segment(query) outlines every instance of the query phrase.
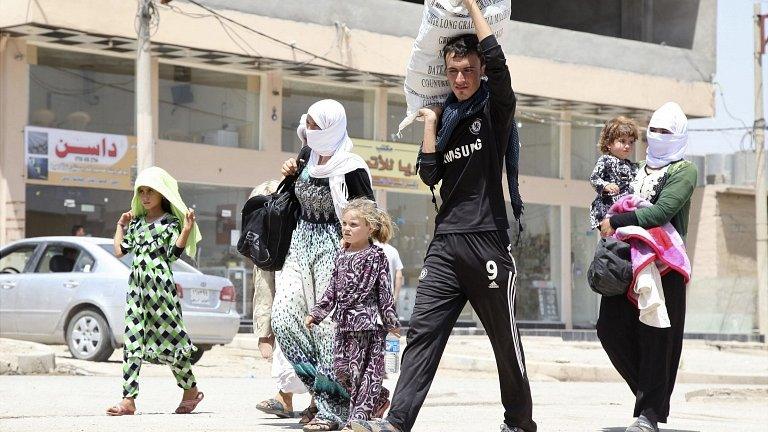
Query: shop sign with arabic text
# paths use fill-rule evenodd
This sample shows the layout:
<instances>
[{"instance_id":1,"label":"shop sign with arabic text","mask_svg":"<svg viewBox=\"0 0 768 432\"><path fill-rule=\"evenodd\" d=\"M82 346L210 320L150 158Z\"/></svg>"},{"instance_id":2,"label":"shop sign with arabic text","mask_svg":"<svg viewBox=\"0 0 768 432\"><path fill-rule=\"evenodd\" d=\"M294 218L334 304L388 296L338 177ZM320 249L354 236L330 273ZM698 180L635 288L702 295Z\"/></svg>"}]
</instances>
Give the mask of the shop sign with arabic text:
<instances>
[{"instance_id":1,"label":"shop sign with arabic text","mask_svg":"<svg viewBox=\"0 0 768 432\"><path fill-rule=\"evenodd\" d=\"M398 192L415 193L429 193L429 189L421 180L416 170L416 162L418 154L419 146L412 144L377 141L358 139L354 139L354 145L353 152L361 156L366 162L370 170L373 180L373 186Z\"/></svg>"},{"instance_id":2,"label":"shop sign with arabic text","mask_svg":"<svg viewBox=\"0 0 768 432\"><path fill-rule=\"evenodd\" d=\"M39 184L131 190L135 175L136 153L135 138L127 136L28 126L25 130L25 153L27 182Z\"/></svg>"}]
</instances>

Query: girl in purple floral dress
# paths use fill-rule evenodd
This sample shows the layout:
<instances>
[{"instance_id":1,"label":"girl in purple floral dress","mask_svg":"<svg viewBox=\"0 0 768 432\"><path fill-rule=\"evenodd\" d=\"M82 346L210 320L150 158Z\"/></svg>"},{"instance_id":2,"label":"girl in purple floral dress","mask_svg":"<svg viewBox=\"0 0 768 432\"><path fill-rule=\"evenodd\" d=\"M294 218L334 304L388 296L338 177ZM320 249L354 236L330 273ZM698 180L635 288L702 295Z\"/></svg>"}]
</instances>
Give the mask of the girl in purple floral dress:
<instances>
[{"instance_id":1,"label":"girl in purple floral dress","mask_svg":"<svg viewBox=\"0 0 768 432\"><path fill-rule=\"evenodd\" d=\"M334 371L339 381L349 394L350 402L348 422L355 419L368 420L374 417L381 417L389 405L389 391L383 387L385 343L387 331L399 336L399 324L390 287L390 275L387 257L381 248L373 244L374 239L383 243L391 239L393 228L391 220L387 213L377 208L375 202L365 199L354 199L344 208L342 220L343 249L337 255L331 281L322 298L315 306L304 321L309 328L319 323L333 311L333 319L336 324L334 343Z\"/></svg>"}]
</instances>

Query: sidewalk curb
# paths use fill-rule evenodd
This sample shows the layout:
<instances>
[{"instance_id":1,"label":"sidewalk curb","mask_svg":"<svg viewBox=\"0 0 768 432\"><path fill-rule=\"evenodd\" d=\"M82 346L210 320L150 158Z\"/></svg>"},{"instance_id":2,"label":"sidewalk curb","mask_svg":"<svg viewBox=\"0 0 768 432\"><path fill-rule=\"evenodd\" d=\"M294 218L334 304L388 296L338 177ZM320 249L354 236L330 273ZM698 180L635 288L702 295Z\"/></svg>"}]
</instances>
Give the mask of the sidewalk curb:
<instances>
[{"instance_id":1,"label":"sidewalk curb","mask_svg":"<svg viewBox=\"0 0 768 432\"><path fill-rule=\"evenodd\" d=\"M236 334L234 338L227 346L240 349L251 350L258 350L258 338L252 336L252 334Z\"/></svg>"},{"instance_id":2,"label":"sidewalk curb","mask_svg":"<svg viewBox=\"0 0 768 432\"><path fill-rule=\"evenodd\" d=\"M526 371L529 376L538 375L546 375L559 381L582 382L624 382L621 377L610 364L604 366L587 364L528 361L526 365ZM768 375L717 374L680 370L679 369L676 382L681 383L735 384L754 385L768 385ZM496 363L493 357L481 357L448 353L444 353L440 364L441 368L456 370L497 373ZM241 349L258 350L258 338L237 335L229 345Z\"/></svg>"},{"instance_id":3,"label":"sidewalk curb","mask_svg":"<svg viewBox=\"0 0 768 432\"><path fill-rule=\"evenodd\" d=\"M612 366L599 366L586 364L543 362L528 361L526 365L528 376L537 374L549 376L560 381L603 382L624 382L621 377ZM760 385L768 385L768 376L762 375L717 374L688 371L678 371L677 382L682 383L735 384ZM456 370L467 370L497 373L495 360L491 358L484 358L445 353L439 367Z\"/></svg>"},{"instance_id":4,"label":"sidewalk curb","mask_svg":"<svg viewBox=\"0 0 768 432\"><path fill-rule=\"evenodd\" d=\"M52 372L55 370L55 355L52 351L51 353L27 354L17 355L17 373L22 375L29 374L44 374Z\"/></svg>"},{"instance_id":5,"label":"sidewalk curb","mask_svg":"<svg viewBox=\"0 0 768 432\"><path fill-rule=\"evenodd\" d=\"M56 370L56 355L52 352L40 352L19 354L18 352L3 352L0 356L0 375L20 375L43 374L51 373Z\"/></svg>"}]
</instances>

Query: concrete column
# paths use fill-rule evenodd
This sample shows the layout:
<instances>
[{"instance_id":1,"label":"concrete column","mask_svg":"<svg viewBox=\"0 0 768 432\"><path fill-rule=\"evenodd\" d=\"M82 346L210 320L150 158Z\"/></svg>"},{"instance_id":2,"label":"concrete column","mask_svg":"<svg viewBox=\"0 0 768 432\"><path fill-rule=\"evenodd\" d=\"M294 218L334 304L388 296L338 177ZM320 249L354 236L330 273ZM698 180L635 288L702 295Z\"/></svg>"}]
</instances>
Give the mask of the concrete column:
<instances>
[{"instance_id":1,"label":"concrete column","mask_svg":"<svg viewBox=\"0 0 768 432\"><path fill-rule=\"evenodd\" d=\"M563 204L560 208L560 264L560 277L562 289L561 292L561 319L565 325L565 328L569 330L573 328L573 313L572 309L573 299L572 267L571 244L571 207Z\"/></svg>"},{"instance_id":2,"label":"concrete column","mask_svg":"<svg viewBox=\"0 0 768 432\"><path fill-rule=\"evenodd\" d=\"M260 122L261 112L259 108L260 101L257 97L256 93L261 91L261 78L257 75L251 75L247 77L246 108L246 120L248 123L242 128L238 128L246 135L240 139L246 143L246 148L250 148L261 149L261 143L257 135L257 126Z\"/></svg>"},{"instance_id":3,"label":"concrete column","mask_svg":"<svg viewBox=\"0 0 768 432\"><path fill-rule=\"evenodd\" d=\"M561 318L567 329L573 329L572 314L572 307L573 289L572 278L571 239L570 206L562 205L560 211L559 241L560 245L560 267L561 301L560 306ZM560 138L559 145L560 160L559 178L566 180L571 180L571 161L572 125L572 112L567 111L560 114L563 122L560 126Z\"/></svg>"},{"instance_id":4,"label":"concrete column","mask_svg":"<svg viewBox=\"0 0 768 432\"><path fill-rule=\"evenodd\" d=\"M378 91L365 90L364 93L364 132L365 138L371 137L372 139L376 139L377 126L378 122L377 114L379 111L378 107L379 93Z\"/></svg>"},{"instance_id":5,"label":"concrete column","mask_svg":"<svg viewBox=\"0 0 768 432\"><path fill-rule=\"evenodd\" d=\"M373 136L375 140L384 141L389 141L389 137L387 136L388 124L388 108L387 104L388 98L388 93L386 88L376 88L375 92L374 107L374 132Z\"/></svg>"},{"instance_id":6,"label":"concrete column","mask_svg":"<svg viewBox=\"0 0 768 432\"><path fill-rule=\"evenodd\" d=\"M0 42L0 104L0 245L25 237L25 170L23 129L27 123L29 108L29 65L27 61L27 45L23 39L8 38Z\"/></svg>"},{"instance_id":7,"label":"concrete column","mask_svg":"<svg viewBox=\"0 0 768 432\"><path fill-rule=\"evenodd\" d=\"M572 119L572 113L569 111L561 113L560 117L563 121L560 126L559 153L559 179L571 180L571 152L572 130L572 126L570 122Z\"/></svg>"},{"instance_id":8,"label":"concrete column","mask_svg":"<svg viewBox=\"0 0 768 432\"><path fill-rule=\"evenodd\" d=\"M282 132L281 128L282 110L282 75L278 72L268 72L261 81L259 128L259 149L270 151L281 151L281 136Z\"/></svg>"},{"instance_id":9,"label":"concrete column","mask_svg":"<svg viewBox=\"0 0 768 432\"><path fill-rule=\"evenodd\" d=\"M152 59L149 28L150 16L149 0L141 0L138 9L138 26L137 31L138 35L135 68L135 86L136 92L135 96L136 106L135 110L136 116L135 124L137 141L137 166L139 171L155 165L156 142L157 136L155 132L156 121L153 117L153 111L157 104L153 101L152 64Z\"/></svg>"},{"instance_id":10,"label":"concrete column","mask_svg":"<svg viewBox=\"0 0 768 432\"><path fill-rule=\"evenodd\" d=\"M159 122L160 97L159 82L160 78L159 67L160 63L157 57L151 57L150 64L150 74L151 78L150 89L152 100L151 104L153 137L155 137L155 146L159 141L158 139L159 135Z\"/></svg>"}]
</instances>

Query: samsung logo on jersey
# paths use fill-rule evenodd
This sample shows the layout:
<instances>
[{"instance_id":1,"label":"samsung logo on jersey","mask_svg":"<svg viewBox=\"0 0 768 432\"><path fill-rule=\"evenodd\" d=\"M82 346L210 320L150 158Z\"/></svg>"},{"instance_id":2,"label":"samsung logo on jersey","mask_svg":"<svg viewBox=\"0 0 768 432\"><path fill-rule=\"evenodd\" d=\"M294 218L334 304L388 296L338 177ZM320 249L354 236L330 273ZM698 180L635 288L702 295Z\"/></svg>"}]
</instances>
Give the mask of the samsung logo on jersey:
<instances>
[{"instance_id":1,"label":"samsung logo on jersey","mask_svg":"<svg viewBox=\"0 0 768 432\"><path fill-rule=\"evenodd\" d=\"M474 143L461 146L454 148L456 149L451 150L444 154L444 163L449 163L455 160L470 156L474 152L482 149L482 142L479 137Z\"/></svg>"}]
</instances>

